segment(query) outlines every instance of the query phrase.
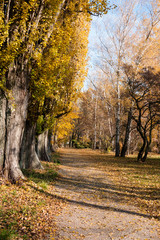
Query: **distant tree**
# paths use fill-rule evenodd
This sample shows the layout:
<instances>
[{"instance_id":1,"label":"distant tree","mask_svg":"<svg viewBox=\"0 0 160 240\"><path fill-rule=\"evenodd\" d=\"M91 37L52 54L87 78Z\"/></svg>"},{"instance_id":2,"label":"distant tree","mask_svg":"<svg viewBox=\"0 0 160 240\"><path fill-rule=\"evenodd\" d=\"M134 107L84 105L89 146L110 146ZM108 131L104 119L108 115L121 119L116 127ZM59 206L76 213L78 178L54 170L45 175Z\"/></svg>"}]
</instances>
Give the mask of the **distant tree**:
<instances>
[{"instance_id":1,"label":"distant tree","mask_svg":"<svg viewBox=\"0 0 160 240\"><path fill-rule=\"evenodd\" d=\"M109 91L112 91L112 99L110 103L114 109L115 114L115 129L114 133L115 141L115 155L117 158L120 154L121 125L123 113L122 109L123 109L122 103L123 101L123 90L122 88L124 79L123 76L122 65L128 60L126 55L130 52L135 29L136 16L134 10L136 6L137 1L125 1L119 5L115 11L118 17L116 22L114 23L107 22L107 18L106 16L105 29L105 38L100 36L100 57L98 66L101 70L103 74L102 78L105 78L107 83L111 87ZM128 141L128 136L125 141Z\"/></svg>"},{"instance_id":2,"label":"distant tree","mask_svg":"<svg viewBox=\"0 0 160 240\"><path fill-rule=\"evenodd\" d=\"M140 161L145 161L147 157L152 140L152 132L155 127L159 124L160 124L160 100L159 96L160 88L160 73L155 71L151 68L145 68L140 71L136 74L135 75L135 70L130 66L125 66L125 71L128 77L128 85L131 98L133 102L133 112L132 117L134 121L136 124L137 130L139 133L143 142L143 143L139 151L138 157L137 160Z\"/></svg>"},{"instance_id":3,"label":"distant tree","mask_svg":"<svg viewBox=\"0 0 160 240\"><path fill-rule=\"evenodd\" d=\"M159 48L159 26L160 18L158 1L149 1L147 7L144 2L143 5L142 12L139 12L139 1L125 1L120 4L115 11L117 15L113 17L117 17L118 21L110 23L107 18L110 20L109 15L104 20L104 24L106 27L105 33L100 38L99 51L97 61L95 64L98 67L97 76L101 70L101 81L104 85L105 80L108 86L111 98L109 102L115 113L112 117L112 122L115 122L114 132L115 142L115 157L120 155L124 157L127 151L130 139L130 133L135 126L135 123L132 123L132 107L133 103L129 95L127 83L128 80L123 68L124 65L132 65L136 74L147 66L152 66L157 69L159 58L158 50ZM97 82L99 86L99 78ZM147 11L148 15L145 15Z\"/></svg>"}]
</instances>

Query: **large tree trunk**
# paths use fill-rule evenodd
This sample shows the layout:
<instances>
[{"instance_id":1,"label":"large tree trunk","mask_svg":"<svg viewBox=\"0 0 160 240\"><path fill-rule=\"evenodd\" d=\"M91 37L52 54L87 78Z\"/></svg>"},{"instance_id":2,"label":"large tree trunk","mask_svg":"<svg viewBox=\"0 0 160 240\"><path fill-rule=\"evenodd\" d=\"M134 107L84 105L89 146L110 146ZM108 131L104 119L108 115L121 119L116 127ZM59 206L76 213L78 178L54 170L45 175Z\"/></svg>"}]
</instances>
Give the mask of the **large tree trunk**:
<instances>
[{"instance_id":1,"label":"large tree trunk","mask_svg":"<svg viewBox=\"0 0 160 240\"><path fill-rule=\"evenodd\" d=\"M47 137L46 135L47 140L46 138L47 147L47 151L49 158L50 160L53 152L54 152L53 147L51 141L52 138L50 133L48 129Z\"/></svg>"},{"instance_id":2,"label":"large tree trunk","mask_svg":"<svg viewBox=\"0 0 160 240\"><path fill-rule=\"evenodd\" d=\"M8 179L15 183L18 179L24 178L19 164L20 150L22 140L25 124L27 112L28 102L28 81L27 77L28 77L27 73L24 69L26 65L22 63L22 58L19 62L18 60L13 66L9 68L7 79L7 88L11 90L11 96L8 98L6 106L6 133L5 137L6 141L5 142L4 165L4 176Z\"/></svg>"},{"instance_id":3,"label":"large tree trunk","mask_svg":"<svg viewBox=\"0 0 160 240\"><path fill-rule=\"evenodd\" d=\"M48 147L50 154L51 154L56 151L57 147L56 145L57 143L56 144L57 139L56 141L56 136L54 135L52 129L50 132L49 130L48 137Z\"/></svg>"},{"instance_id":4,"label":"large tree trunk","mask_svg":"<svg viewBox=\"0 0 160 240\"><path fill-rule=\"evenodd\" d=\"M37 149L38 156L41 161L50 161L50 157L48 151L48 130L44 132L38 136Z\"/></svg>"},{"instance_id":5,"label":"large tree trunk","mask_svg":"<svg viewBox=\"0 0 160 240\"><path fill-rule=\"evenodd\" d=\"M121 157L125 157L125 155L127 151L129 141L130 131L132 116L132 109L130 109L130 111L128 113L128 118L126 128L126 130L124 142L121 153Z\"/></svg>"},{"instance_id":6,"label":"large tree trunk","mask_svg":"<svg viewBox=\"0 0 160 240\"><path fill-rule=\"evenodd\" d=\"M4 163L4 159L5 145L5 138L6 128L5 124L6 118L6 99L4 94L3 91L0 90L0 176L2 173Z\"/></svg>"},{"instance_id":7,"label":"large tree trunk","mask_svg":"<svg viewBox=\"0 0 160 240\"><path fill-rule=\"evenodd\" d=\"M36 124L32 124L31 122L27 120L26 123L25 129L24 133L23 138L21 149L21 157L20 164L21 168L26 169L41 169L43 168L41 164L35 149L35 144L36 128Z\"/></svg>"}]
</instances>

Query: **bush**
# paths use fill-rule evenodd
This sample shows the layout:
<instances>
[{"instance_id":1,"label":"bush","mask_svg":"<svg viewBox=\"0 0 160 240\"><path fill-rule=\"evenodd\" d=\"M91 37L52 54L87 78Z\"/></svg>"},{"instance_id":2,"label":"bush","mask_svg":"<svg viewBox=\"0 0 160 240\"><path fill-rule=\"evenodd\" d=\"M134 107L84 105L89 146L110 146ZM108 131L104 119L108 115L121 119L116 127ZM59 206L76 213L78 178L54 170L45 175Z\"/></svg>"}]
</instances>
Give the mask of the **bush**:
<instances>
[{"instance_id":1,"label":"bush","mask_svg":"<svg viewBox=\"0 0 160 240\"><path fill-rule=\"evenodd\" d=\"M90 148L91 146L91 144L87 142L88 143L84 143L75 139L72 140L73 144L73 147L79 149Z\"/></svg>"}]
</instances>

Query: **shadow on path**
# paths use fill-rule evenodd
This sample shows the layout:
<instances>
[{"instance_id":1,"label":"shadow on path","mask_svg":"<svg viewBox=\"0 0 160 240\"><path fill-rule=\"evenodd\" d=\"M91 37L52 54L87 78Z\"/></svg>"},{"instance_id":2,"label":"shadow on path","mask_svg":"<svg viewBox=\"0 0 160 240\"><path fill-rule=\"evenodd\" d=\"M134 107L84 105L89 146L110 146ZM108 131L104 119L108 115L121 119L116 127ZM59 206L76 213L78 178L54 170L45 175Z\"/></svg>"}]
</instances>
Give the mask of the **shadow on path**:
<instances>
[{"instance_id":1,"label":"shadow on path","mask_svg":"<svg viewBox=\"0 0 160 240\"><path fill-rule=\"evenodd\" d=\"M145 214L132 211L128 210L120 209L119 208L103 206L94 204L88 203L81 201L74 200L68 199L65 197L63 197L49 193L43 190L36 188L38 187L33 187L31 184L30 187L31 187L35 190L45 194L47 196L48 196L59 199L60 200L70 203L83 206L88 207L100 209L108 211L112 211L116 212L129 214L131 215L135 215L146 218L150 219L153 218L160 220L160 218L156 216L152 216Z\"/></svg>"}]
</instances>

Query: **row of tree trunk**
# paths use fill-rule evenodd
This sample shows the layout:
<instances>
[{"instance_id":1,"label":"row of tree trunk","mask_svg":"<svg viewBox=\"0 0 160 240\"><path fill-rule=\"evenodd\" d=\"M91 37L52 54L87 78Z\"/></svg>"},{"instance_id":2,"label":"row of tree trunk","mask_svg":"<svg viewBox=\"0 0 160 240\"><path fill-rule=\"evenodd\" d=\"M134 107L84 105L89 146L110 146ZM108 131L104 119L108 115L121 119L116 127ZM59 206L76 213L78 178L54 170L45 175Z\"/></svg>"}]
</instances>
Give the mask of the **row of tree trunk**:
<instances>
[{"instance_id":1,"label":"row of tree trunk","mask_svg":"<svg viewBox=\"0 0 160 240\"><path fill-rule=\"evenodd\" d=\"M51 153L51 149L50 145L51 143L48 130L45 131L38 136L36 134L36 125L27 119L26 111L27 112L29 94L27 89L23 86L27 85L25 84L26 78L22 77L18 79L16 83L19 82L19 85L16 84L12 92L13 96L9 98L6 97L3 91L0 91L0 170L2 175L7 179L9 179L13 182L15 182L19 179L23 179L24 177L21 169L38 169L42 168L40 161L50 161Z\"/></svg>"},{"instance_id":2,"label":"row of tree trunk","mask_svg":"<svg viewBox=\"0 0 160 240\"><path fill-rule=\"evenodd\" d=\"M49 161L50 158L48 152L48 131L43 132L40 136L36 136L36 126L34 123L27 119L28 108L31 95L30 87L32 66L30 61L32 57L33 46L35 45L43 51L41 44L33 36L32 43L29 37L32 31L37 31L37 37L42 38L40 29L41 21L46 13L47 6L47 2L43 1L37 1L37 7L31 2L31 12L29 12L25 20L27 23L23 24L29 28L25 30L21 27L19 21L22 19L17 17L23 8L23 0L18 6L18 1L2 1L1 6L2 10L4 13L6 32L9 31L9 33L1 47L4 52L10 51L10 44L15 41L18 44L15 37L17 32L17 37L21 42L25 50L21 50L21 46L17 45L17 49L15 49L16 54L14 55L11 50L10 58L6 64L6 66L1 66L0 81L4 82L2 89L0 85L0 172L5 178L15 182L19 179L24 178L21 168L42 168L40 161L41 160ZM47 18L51 20L50 25L46 34L45 42L48 43L53 31L55 25L62 13L63 16L65 8L69 2L68 0L62 0L57 3L57 12L54 16L54 11L50 13L52 15ZM9 30L7 29L7 25L10 20L11 22L9 26ZM36 150L36 139L37 137L37 153Z\"/></svg>"}]
</instances>

